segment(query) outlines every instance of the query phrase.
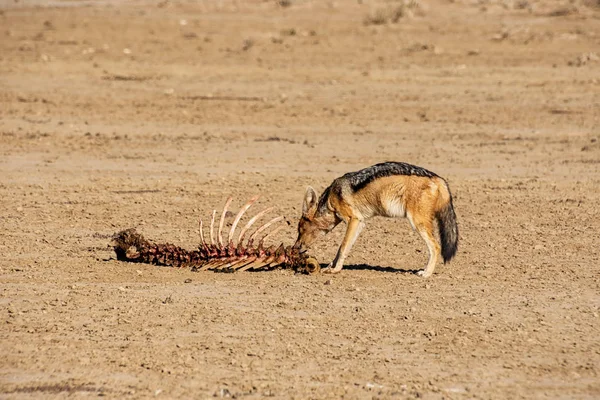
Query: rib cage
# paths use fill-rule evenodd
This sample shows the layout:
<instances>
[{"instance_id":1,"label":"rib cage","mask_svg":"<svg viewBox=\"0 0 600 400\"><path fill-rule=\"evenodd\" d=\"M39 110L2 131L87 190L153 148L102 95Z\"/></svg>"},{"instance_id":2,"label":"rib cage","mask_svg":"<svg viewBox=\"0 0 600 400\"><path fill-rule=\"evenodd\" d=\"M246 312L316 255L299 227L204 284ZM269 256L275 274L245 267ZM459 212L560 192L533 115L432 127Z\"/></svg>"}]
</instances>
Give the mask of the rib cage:
<instances>
[{"instance_id":1,"label":"rib cage","mask_svg":"<svg viewBox=\"0 0 600 400\"><path fill-rule=\"evenodd\" d=\"M200 239L200 244L197 250L189 251L172 244L156 244L147 240L134 229L123 230L115 235L113 241L115 251L119 260L177 267L189 267L196 271L209 270L229 272L252 270L268 270L278 268L290 268L296 271L311 273L316 272L320 269L319 262L291 246L278 245L264 246L265 241L283 228L282 224L269 231L272 226L284 219L278 215L257 228L244 244L245 237L248 232L257 221L273 209L272 207L263 210L250 219L241 230L237 241L234 240L235 231L243 216L259 197L255 196L246 203L239 211L233 221L227 236L227 242L223 243L223 229L232 198L228 197L222 210L216 235L216 244L214 230L217 211L212 212L209 234L209 243L205 240L203 219L199 219ZM254 247L254 243L261 234L258 244Z\"/></svg>"}]
</instances>

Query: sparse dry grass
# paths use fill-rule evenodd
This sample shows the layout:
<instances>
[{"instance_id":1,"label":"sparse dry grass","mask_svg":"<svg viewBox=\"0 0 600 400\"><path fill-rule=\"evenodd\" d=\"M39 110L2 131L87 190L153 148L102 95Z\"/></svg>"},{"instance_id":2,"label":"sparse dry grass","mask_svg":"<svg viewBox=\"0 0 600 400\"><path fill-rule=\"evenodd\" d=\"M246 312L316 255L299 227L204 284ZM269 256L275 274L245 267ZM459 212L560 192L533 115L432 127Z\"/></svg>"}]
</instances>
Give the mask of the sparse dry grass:
<instances>
[{"instance_id":1,"label":"sparse dry grass","mask_svg":"<svg viewBox=\"0 0 600 400\"><path fill-rule=\"evenodd\" d=\"M405 0L399 2L399 4L390 5L376 8L365 17L363 21L364 25L383 25L389 23L395 24L405 17L413 17L418 11L421 15L423 12L421 5L417 0Z\"/></svg>"}]
</instances>

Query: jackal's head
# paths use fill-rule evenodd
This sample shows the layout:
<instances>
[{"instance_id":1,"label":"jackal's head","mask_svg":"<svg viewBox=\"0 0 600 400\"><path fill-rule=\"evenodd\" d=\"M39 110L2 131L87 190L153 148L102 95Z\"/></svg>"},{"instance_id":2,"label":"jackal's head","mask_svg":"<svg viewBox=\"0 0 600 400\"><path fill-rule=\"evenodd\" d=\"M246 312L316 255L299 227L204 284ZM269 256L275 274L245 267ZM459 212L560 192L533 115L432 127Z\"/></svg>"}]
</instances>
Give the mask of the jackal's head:
<instances>
[{"instance_id":1,"label":"jackal's head","mask_svg":"<svg viewBox=\"0 0 600 400\"><path fill-rule=\"evenodd\" d=\"M329 211L323 212L319 208L317 195L312 187L308 187L303 201L302 214L298 226L298 238L293 248L306 249L320 237L326 234L336 225L335 221L335 215Z\"/></svg>"}]
</instances>

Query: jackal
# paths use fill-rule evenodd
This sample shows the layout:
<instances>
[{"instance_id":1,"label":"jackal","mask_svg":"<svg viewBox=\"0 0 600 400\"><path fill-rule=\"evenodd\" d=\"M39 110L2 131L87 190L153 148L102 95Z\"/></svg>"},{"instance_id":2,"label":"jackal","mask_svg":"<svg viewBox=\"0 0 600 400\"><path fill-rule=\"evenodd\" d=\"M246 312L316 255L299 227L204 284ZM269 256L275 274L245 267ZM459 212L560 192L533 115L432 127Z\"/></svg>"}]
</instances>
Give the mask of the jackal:
<instances>
[{"instance_id":1,"label":"jackal","mask_svg":"<svg viewBox=\"0 0 600 400\"><path fill-rule=\"evenodd\" d=\"M455 255L458 245L458 228L451 195L447 182L437 174L420 167L400 162L385 162L354 172L350 172L336 179L327 187L319 198L312 187L307 188L303 203L302 214L298 226L298 239L293 247L304 248L311 245L317 238L328 233L343 221L347 224L347 229L343 240L334 259L324 272L336 273L342 270L345 259L365 224L365 220L374 216L395 217L406 217L426 243L429 251L429 260L424 270L417 271L420 276L431 277L441 253L444 263L450 261ZM434 221L437 221L440 243L436 240L434 232Z\"/></svg>"}]
</instances>

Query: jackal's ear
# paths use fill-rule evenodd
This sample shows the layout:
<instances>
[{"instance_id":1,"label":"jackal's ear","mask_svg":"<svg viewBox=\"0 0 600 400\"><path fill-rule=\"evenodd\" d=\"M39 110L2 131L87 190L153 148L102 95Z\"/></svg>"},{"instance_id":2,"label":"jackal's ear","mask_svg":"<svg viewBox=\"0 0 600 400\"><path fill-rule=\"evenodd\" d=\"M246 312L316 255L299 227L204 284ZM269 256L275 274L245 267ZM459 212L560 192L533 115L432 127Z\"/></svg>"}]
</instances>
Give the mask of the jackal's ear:
<instances>
[{"instance_id":1,"label":"jackal's ear","mask_svg":"<svg viewBox=\"0 0 600 400\"><path fill-rule=\"evenodd\" d=\"M303 204L302 212L303 216L307 216L313 212L313 209L316 209L317 201L317 195L315 191L311 186L307 187L304 199Z\"/></svg>"}]
</instances>

